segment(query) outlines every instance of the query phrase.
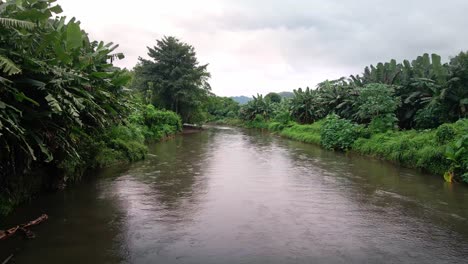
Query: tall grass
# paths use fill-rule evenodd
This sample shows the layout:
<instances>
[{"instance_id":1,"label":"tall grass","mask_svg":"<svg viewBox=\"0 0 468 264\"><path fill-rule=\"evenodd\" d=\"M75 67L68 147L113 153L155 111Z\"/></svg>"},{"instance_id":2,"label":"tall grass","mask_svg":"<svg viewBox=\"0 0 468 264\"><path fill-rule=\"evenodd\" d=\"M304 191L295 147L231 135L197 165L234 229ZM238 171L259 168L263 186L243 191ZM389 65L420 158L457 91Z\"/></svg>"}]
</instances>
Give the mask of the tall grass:
<instances>
[{"instance_id":1,"label":"tall grass","mask_svg":"<svg viewBox=\"0 0 468 264\"><path fill-rule=\"evenodd\" d=\"M292 139L308 143L316 144L320 144L321 140L321 129L324 123L323 119L312 124L305 125L301 125L296 123L290 126L285 128L278 133L282 136Z\"/></svg>"}]
</instances>

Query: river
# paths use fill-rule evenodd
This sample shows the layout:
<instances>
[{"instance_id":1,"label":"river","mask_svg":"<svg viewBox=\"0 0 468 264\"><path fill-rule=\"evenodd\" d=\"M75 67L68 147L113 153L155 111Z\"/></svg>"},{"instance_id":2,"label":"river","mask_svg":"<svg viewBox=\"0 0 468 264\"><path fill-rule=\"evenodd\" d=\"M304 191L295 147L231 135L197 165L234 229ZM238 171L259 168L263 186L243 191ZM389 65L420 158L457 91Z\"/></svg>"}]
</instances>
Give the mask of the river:
<instances>
[{"instance_id":1,"label":"river","mask_svg":"<svg viewBox=\"0 0 468 264\"><path fill-rule=\"evenodd\" d=\"M38 237L27 241L17 237L0 242L0 261L13 253L15 263L177 263L364 263L467 263L468 255L468 188L458 184L446 184L441 177L425 174L366 157L322 150L316 146L288 140L260 131L218 127L198 133L190 134L150 146L150 156L145 161L104 170L95 177L67 190L42 196L16 210L14 214L3 220L0 229L31 220L46 212L50 220L32 229Z\"/></svg>"}]
</instances>

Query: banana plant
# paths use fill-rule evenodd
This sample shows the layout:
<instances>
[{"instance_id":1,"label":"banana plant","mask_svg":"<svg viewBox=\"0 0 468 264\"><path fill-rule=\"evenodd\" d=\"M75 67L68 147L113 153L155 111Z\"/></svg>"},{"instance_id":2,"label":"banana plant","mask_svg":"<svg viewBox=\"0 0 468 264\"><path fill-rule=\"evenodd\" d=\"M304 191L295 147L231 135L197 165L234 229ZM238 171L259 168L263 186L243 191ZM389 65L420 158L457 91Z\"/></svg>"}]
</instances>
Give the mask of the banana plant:
<instances>
[{"instance_id":1,"label":"banana plant","mask_svg":"<svg viewBox=\"0 0 468 264\"><path fill-rule=\"evenodd\" d=\"M78 165L84 154L78 150L88 135L99 134L109 126L119 122L127 111L124 87L131 77L112 65L112 61L123 57L122 53L114 53L118 45L90 40L76 19L67 20L63 17L53 18L63 11L53 0L30 0L14 1L10 0L6 2L0 1L0 144L2 150L0 157L0 180L8 175L15 175L33 163L53 163L57 167L65 160L73 158ZM25 168L19 168L19 163Z\"/></svg>"},{"instance_id":2,"label":"banana plant","mask_svg":"<svg viewBox=\"0 0 468 264\"><path fill-rule=\"evenodd\" d=\"M448 146L445 153L446 158L451 162L450 169L444 175L444 179L450 183L456 175L465 182L468 183L468 135L465 135L456 142L453 146Z\"/></svg>"}]
</instances>

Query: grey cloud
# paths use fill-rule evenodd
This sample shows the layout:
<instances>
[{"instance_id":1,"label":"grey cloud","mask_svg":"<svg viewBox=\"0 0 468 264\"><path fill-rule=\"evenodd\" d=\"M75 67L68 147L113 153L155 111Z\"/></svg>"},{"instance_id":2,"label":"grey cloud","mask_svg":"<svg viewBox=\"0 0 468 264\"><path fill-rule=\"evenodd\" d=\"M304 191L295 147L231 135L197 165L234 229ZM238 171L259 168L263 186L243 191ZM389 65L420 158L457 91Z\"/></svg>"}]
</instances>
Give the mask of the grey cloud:
<instances>
[{"instance_id":1,"label":"grey cloud","mask_svg":"<svg viewBox=\"0 0 468 264\"><path fill-rule=\"evenodd\" d=\"M282 43L282 51L290 60L293 65L297 62L301 66L308 60L312 63L316 60L328 60L332 63L351 65L356 64L367 64L390 58L412 58L424 52L436 52L446 56L464 48L463 44L468 42L468 35L461 34L468 25L464 12L468 9L468 1L363 1L341 1L337 0L321 1L265 1L225 1L226 7L220 14L208 16L195 17L185 20L177 21L178 25L187 29L196 31L205 29L227 31L256 31L268 29L278 31L278 41Z\"/></svg>"},{"instance_id":2,"label":"grey cloud","mask_svg":"<svg viewBox=\"0 0 468 264\"><path fill-rule=\"evenodd\" d=\"M438 53L445 59L467 49L468 35L464 33L468 27L468 19L465 14L468 9L468 0L431 1L427 0L289 0L203 0L198 2L175 0L168 6L167 1L158 0L152 1L136 0L146 13L143 17L138 10L130 11L119 9L119 17L98 18L102 13L91 13L85 10L75 16L94 20L94 24L85 26L96 38L119 43L127 58L117 64L128 68L136 64L138 56L146 56L146 46L154 45L154 40L164 35L174 35L195 46L201 63L210 63L209 69L212 73L212 86L217 93L224 95L252 94L294 89L300 86L312 86L325 79L360 73L365 66L394 59L411 59L426 52ZM82 4L68 0L72 10L79 11ZM148 15L151 8L155 11L154 16Z\"/></svg>"}]
</instances>

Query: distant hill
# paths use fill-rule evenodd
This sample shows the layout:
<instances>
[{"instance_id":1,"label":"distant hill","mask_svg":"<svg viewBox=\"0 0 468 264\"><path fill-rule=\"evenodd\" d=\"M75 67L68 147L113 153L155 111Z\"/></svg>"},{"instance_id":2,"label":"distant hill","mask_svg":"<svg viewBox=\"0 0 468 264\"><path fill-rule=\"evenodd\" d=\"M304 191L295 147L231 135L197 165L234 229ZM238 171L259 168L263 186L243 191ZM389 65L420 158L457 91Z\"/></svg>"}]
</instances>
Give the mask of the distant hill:
<instances>
[{"instance_id":1,"label":"distant hill","mask_svg":"<svg viewBox=\"0 0 468 264\"><path fill-rule=\"evenodd\" d=\"M252 97L242 96L237 96L233 97L229 97L231 98L235 101L242 105L243 104L245 104L252 100Z\"/></svg>"},{"instance_id":2,"label":"distant hill","mask_svg":"<svg viewBox=\"0 0 468 264\"><path fill-rule=\"evenodd\" d=\"M243 104L245 104L254 99L252 97L242 96L235 96L233 97L229 97L231 98L235 101L242 105ZM295 93L286 91L284 92L279 92L278 94L283 98L291 98L295 95L293 94Z\"/></svg>"},{"instance_id":3,"label":"distant hill","mask_svg":"<svg viewBox=\"0 0 468 264\"><path fill-rule=\"evenodd\" d=\"M278 94L283 98L290 98L294 97L294 93L293 92L289 92L285 91L286 92L279 92Z\"/></svg>"}]
</instances>

